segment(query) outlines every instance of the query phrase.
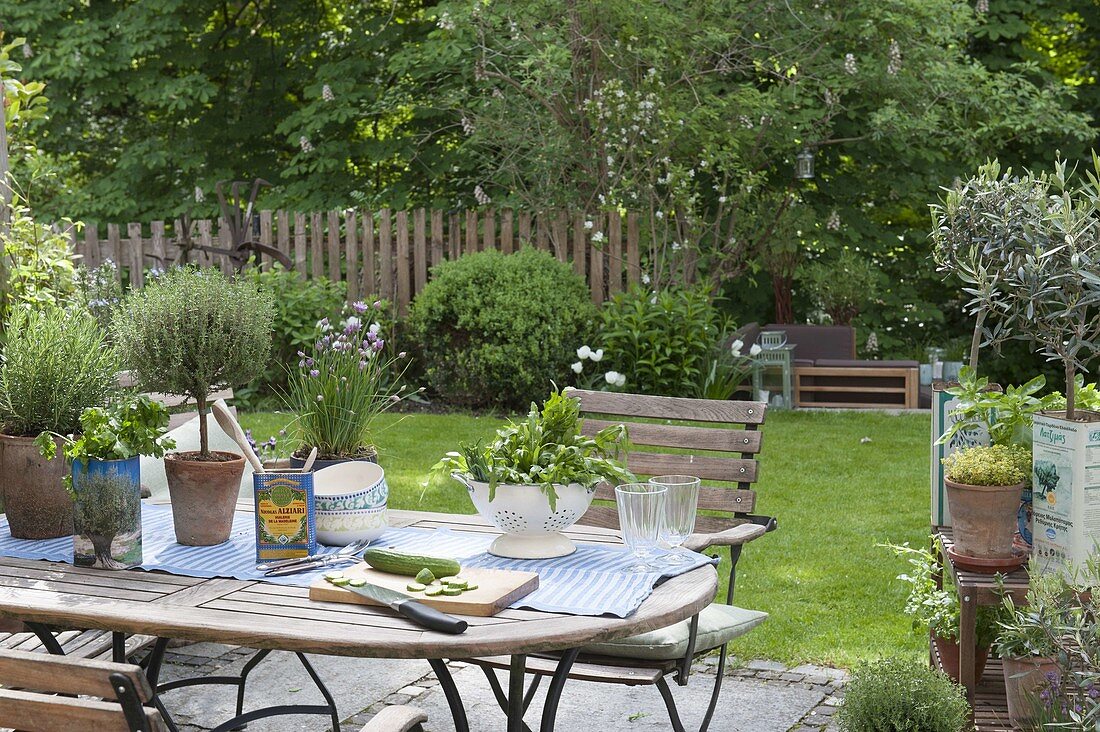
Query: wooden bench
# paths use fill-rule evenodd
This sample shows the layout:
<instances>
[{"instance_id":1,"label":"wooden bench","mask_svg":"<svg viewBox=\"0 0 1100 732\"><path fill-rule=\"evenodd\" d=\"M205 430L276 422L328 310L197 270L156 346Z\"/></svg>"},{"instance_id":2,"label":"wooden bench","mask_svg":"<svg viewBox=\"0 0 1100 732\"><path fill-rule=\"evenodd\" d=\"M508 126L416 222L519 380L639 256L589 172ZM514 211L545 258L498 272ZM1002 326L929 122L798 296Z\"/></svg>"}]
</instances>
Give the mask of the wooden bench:
<instances>
[{"instance_id":1,"label":"wooden bench","mask_svg":"<svg viewBox=\"0 0 1100 732\"><path fill-rule=\"evenodd\" d=\"M795 407L844 408L864 409L869 408L917 409L919 405L919 368L909 365L891 365L887 361L875 366L873 362L863 362L868 365L818 366L795 366L794 372Z\"/></svg>"},{"instance_id":2,"label":"wooden bench","mask_svg":"<svg viewBox=\"0 0 1100 732\"><path fill-rule=\"evenodd\" d=\"M0 652L0 702L0 726L12 727L25 732L164 732L168 729L158 710L144 706L151 701L153 693L143 671L138 666L83 659L74 659L28 652L7 650Z\"/></svg>"}]
</instances>

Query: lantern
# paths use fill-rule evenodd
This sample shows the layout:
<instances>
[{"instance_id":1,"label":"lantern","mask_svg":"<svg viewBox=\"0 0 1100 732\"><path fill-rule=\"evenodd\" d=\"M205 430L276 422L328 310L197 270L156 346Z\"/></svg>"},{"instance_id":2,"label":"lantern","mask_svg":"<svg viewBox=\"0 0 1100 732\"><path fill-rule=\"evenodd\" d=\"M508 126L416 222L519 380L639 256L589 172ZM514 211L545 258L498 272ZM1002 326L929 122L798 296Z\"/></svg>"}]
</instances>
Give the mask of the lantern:
<instances>
[{"instance_id":1,"label":"lantern","mask_svg":"<svg viewBox=\"0 0 1100 732\"><path fill-rule=\"evenodd\" d=\"M798 179L812 179L815 177L814 172L814 154L808 146L796 154L796 164L795 177Z\"/></svg>"}]
</instances>

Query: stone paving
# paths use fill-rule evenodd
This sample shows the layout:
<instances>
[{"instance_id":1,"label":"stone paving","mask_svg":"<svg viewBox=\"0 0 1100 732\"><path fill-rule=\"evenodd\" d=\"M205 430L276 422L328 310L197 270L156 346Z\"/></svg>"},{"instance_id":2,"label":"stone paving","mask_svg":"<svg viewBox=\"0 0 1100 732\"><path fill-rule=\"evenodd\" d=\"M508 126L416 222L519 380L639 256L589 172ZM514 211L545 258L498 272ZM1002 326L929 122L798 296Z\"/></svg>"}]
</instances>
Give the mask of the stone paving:
<instances>
[{"instance_id":1,"label":"stone paving","mask_svg":"<svg viewBox=\"0 0 1100 732\"><path fill-rule=\"evenodd\" d=\"M720 704L711 728L725 732L836 732L831 720L843 697L846 671L810 665L791 667L768 660L750 660L727 669ZM341 718L341 732L356 732L386 704L414 704L429 713L428 732L444 732L453 729L445 699L426 662L310 656L311 661L335 698ZM652 687L626 687L573 681L566 685L559 709L557 730L599 729L603 732L657 732L671 729L659 692ZM294 654L273 652L249 676L245 710L275 704L319 704L324 702ZM208 686L179 689L165 694L165 703L184 732L204 732L233 714L237 694L233 686ZM199 643L169 649L161 681L195 676L234 675L256 651L219 644ZM480 668L453 661L450 669L461 692L473 732L504 731L504 720ZM708 702L718 657L708 657L697 664L689 686L672 688L687 729L696 729ZM254 732L330 732L330 721L320 716L278 717L255 722L248 728ZM528 723L536 726L543 693L539 690L528 714Z\"/></svg>"}]
</instances>

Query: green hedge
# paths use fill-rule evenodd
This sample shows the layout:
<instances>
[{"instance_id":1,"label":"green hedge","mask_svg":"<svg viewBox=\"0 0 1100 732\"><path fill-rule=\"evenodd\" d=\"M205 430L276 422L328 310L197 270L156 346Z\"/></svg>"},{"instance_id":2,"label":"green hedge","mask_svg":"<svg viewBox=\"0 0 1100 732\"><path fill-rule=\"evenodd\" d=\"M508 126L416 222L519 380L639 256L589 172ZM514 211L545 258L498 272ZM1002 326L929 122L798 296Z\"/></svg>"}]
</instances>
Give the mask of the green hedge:
<instances>
[{"instance_id":1,"label":"green hedge","mask_svg":"<svg viewBox=\"0 0 1100 732\"><path fill-rule=\"evenodd\" d=\"M567 265L545 252L527 248L508 256L493 250L472 254L436 266L430 281L411 306L409 326L431 388L447 401L466 406L523 407L546 396L552 383L566 384L577 346L591 336L596 316L586 283Z\"/></svg>"}]
</instances>

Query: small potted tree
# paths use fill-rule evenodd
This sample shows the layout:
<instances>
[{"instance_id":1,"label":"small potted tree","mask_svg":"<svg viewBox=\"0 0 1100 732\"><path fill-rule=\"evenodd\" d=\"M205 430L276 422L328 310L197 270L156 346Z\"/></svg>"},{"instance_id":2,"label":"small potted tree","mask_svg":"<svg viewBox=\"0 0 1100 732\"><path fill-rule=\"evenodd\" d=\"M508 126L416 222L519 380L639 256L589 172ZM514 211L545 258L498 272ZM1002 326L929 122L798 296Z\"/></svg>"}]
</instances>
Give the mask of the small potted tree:
<instances>
[{"instance_id":1,"label":"small potted tree","mask_svg":"<svg viewBox=\"0 0 1100 732\"><path fill-rule=\"evenodd\" d=\"M1026 554L1013 554L1013 542L1017 527L1017 516L1021 494L1031 474L1031 453L1025 448L1013 445L995 445L966 448L943 459L948 503L953 520L954 546L947 551L956 561L972 570L995 572L1013 568L1026 561Z\"/></svg>"},{"instance_id":2,"label":"small potted tree","mask_svg":"<svg viewBox=\"0 0 1100 732\"><path fill-rule=\"evenodd\" d=\"M107 406L85 409L80 418L81 433L77 436L64 436L46 432L40 433L37 443L42 454L49 459L55 458L58 439L62 442L64 455L72 464L72 476L67 480L74 502L74 565L118 570L139 565L142 560L140 485L140 455L162 457L166 450L176 446L166 435L170 416L164 406L146 396L120 398Z\"/></svg>"},{"instance_id":3,"label":"small potted tree","mask_svg":"<svg viewBox=\"0 0 1100 732\"><path fill-rule=\"evenodd\" d=\"M104 404L117 390L117 363L114 351L105 343L103 333L91 316L47 306L34 310L14 309L6 327L5 346L0 371L0 466L3 476L4 509L14 538L37 539L67 536L73 533L73 506L62 479L70 472L65 460L43 458L34 440L43 431L66 434L80 431L79 417L85 408Z\"/></svg>"},{"instance_id":4,"label":"small potted tree","mask_svg":"<svg viewBox=\"0 0 1100 732\"><path fill-rule=\"evenodd\" d=\"M210 450L208 434L209 396L214 390L243 385L263 371L270 351L274 304L271 296L246 280L231 280L217 270L188 267L173 269L128 298L113 318L112 330L119 351L143 388L152 391L188 396L194 400L198 411L200 450L166 455L165 464L177 540L184 545L212 545L228 540L244 467L242 455Z\"/></svg>"}]
</instances>

